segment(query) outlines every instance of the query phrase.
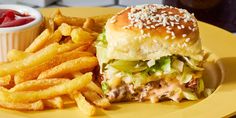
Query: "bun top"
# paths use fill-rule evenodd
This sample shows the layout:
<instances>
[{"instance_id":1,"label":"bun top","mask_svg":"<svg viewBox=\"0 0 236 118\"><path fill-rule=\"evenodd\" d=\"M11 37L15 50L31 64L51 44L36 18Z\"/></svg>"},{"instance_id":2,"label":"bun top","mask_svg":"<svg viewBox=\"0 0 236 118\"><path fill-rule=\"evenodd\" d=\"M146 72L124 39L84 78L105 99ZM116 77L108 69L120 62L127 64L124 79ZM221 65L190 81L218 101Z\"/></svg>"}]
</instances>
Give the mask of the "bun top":
<instances>
[{"instance_id":1,"label":"bun top","mask_svg":"<svg viewBox=\"0 0 236 118\"><path fill-rule=\"evenodd\" d=\"M196 18L186 10L173 7L169 6L162 6L155 4L148 5L144 5L132 7L129 7L122 11L117 14L107 21L105 28L108 44L108 57L112 59L137 60L142 60L157 59L163 56L177 54L185 56L189 56L198 60L201 60L202 51L201 42L199 36L199 30Z\"/></svg>"}]
</instances>

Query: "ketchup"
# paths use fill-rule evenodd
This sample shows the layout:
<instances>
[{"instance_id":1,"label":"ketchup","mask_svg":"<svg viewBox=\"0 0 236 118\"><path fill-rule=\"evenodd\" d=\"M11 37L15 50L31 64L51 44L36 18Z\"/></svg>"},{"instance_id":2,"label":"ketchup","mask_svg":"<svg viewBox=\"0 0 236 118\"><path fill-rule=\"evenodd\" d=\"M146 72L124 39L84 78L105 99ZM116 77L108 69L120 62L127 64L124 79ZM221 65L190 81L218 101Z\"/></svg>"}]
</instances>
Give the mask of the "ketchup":
<instances>
[{"instance_id":1,"label":"ketchup","mask_svg":"<svg viewBox=\"0 0 236 118\"><path fill-rule=\"evenodd\" d=\"M33 21L36 18L34 18L27 14L21 13L17 11L9 9L0 9L0 28L8 27L12 27L24 25Z\"/></svg>"}]
</instances>

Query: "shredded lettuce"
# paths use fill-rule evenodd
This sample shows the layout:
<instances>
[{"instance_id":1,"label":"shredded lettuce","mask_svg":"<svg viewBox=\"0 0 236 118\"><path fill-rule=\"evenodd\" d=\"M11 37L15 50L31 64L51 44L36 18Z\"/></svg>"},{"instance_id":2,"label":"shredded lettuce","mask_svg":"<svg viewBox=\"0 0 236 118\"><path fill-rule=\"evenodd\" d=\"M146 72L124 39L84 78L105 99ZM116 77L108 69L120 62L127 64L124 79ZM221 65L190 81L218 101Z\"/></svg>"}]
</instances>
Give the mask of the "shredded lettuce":
<instances>
[{"instance_id":1,"label":"shredded lettuce","mask_svg":"<svg viewBox=\"0 0 236 118\"><path fill-rule=\"evenodd\" d=\"M198 100L198 98L195 93L192 92L188 90L184 90L186 91L183 91L183 96L188 100Z\"/></svg>"},{"instance_id":2,"label":"shredded lettuce","mask_svg":"<svg viewBox=\"0 0 236 118\"><path fill-rule=\"evenodd\" d=\"M100 43L105 46L107 45L106 35L105 34L105 30L100 34L99 34L97 39L97 43Z\"/></svg>"},{"instance_id":3,"label":"shredded lettuce","mask_svg":"<svg viewBox=\"0 0 236 118\"><path fill-rule=\"evenodd\" d=\"M193 76L192 73L193 75L192 69L190 67L186 66L184 66L183 71L182 73L180 82L183 83L188 83L191 79L192 81Z\"/></svg>"},{"instance_id":4,"label":"shredded lettuce","mask_svg":"<svg viewBox=\"0 0 236 118\"><path fill-rule=\"evenodd\" d=\"M100 70L101 73L104 69L104 64L108 63L109 59L107 57L107 43L105 33L105 31L102 32L104 33L99 34L99 35L96 42L96 55L98 59L100 67L101 67Z\"/></svg>"},{"instance_id":5,"label":"shredded lettuce","mask_svg":"<svg viewBox=\"0 0 236 118\"><path fill-rule=\"evenodd\" d=\"M191 61L186 57L183 56L183 57L189 66L190 67L195 70L202 71L205 69L198 67Z\"/></svg>"},{"instance_id":6,"label":"shredded lettuce","mask_svg":"<svg viewBox=\"0 0 236 118\"><path fill-rule=\"evenodd\" d=\"M127 61L121 60L117 60L112 63L110 65L115 68L121 71L126 72L133 73L142 71L148 68L147 67L147 66L145 62L135 61Z\"/></svg>"},{"instance_id":7,"label":"shredded lettuce","mask_svg":"<svg viewBox=\"0 0 236 118\"><path fill-rule=\"evenodd\" d=\"M186 73L185 72L182 76L181 83L185 83L185 84L192 80L192 76L193 78L192 74Z\"/></svg>"},{"instance_id":8,"label":"shredded lettuce","mask_svg":"<svg viewBox=\"0 0 236 118\"><path fill-rule=\"evenodd\" d=\"M102 84L101 84L103 92L106 93L109 91L109 87L107 83L106 82L102 82Z\"/></svg>"},{"instance_id":9,"label":"shredded lettuce","mask_svg":"<svg viewBox=\"0 0 236 118\"><path fill-rule=\"evenodd\" d=\"M204 90L204 84L203 79L200 79L198 84L197 93L200 95Z\"/></svg>"},{"instance_id":10,"label":"shredded lettuce","mask_svg":"<svg viewBox=\"0 0 236 118\"><path fill-rule=\"evenodd\" d=\"M184 71L183 70L184 64L185 63L177 59L174 59L173 64L172 62L172 67L180 72Z\"/></svg>"},{"instance_id":11,"label":"shredded lettuce","mask_svg":"<svg viewBox=\"0 0 236 118\"><path fill-rule=\"evenodd\" d=\"M171 70L171 58L169 57L163 57L161 58L160 58L159 62L161 66L161 70L162 69L164 73L169 73Z\"/></svg>"},{"instance_id":12,"label":"shredded lettuce","mask_svg":"<svg viewBox=\"0 0 236 118\"><path fill-rule=\"evenodd\" d=\"M156 74L157 75L164 74L162 73L166 74L170 72L171 70L171 57L163 57L158 60L156 60L154 65L150 67L146 70L144 71L150 75Z\"/></svg>"},{"instance_id":13,"label":"shredded lettuce","mask_svg":"<svg viewBox=\"0 0 236 118\"><path fill-rule=\"evenodd\" d=\"M135 88L145 84L148 82L148 75L145 73L138 73L134 75L133 76L133 83Z\"/></svg>"}]
</instances>

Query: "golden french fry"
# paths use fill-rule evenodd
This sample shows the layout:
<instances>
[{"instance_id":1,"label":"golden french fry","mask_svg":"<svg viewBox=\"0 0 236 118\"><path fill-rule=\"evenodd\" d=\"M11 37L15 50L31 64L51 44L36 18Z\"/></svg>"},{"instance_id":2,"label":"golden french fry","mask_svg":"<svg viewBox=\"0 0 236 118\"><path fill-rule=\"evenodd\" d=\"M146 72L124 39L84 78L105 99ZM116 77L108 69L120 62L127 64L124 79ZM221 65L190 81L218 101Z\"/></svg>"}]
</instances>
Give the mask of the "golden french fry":
<instances>
[{"instance_id":1,"label":"golden french fry","mask_svg":"<svg viewBox=\"0 0 236 118\"><path fill-rule=\"evenodd\" d=\"M68 95L65 95L61 96L61 97L63 101L64 106L68 105L72 105L76 103L74 100L75 99L73 99Z\"/></svg>"},{"instance_id":2,"label":"golden french fry","mask_svg":"<svg viewBox=\"0 0 236 118\"><path fill-rule=\"evenodd\" d=\"M61 44L59 48L58 47L58 52L59 54L62 53L70 51L76 49L76 48L81 51L85 51L89 46L89 43L82 44L80 43L68 43L64 44Z\"/></svg>"},{"instance_id":3,"label":"golden french fry","mask_svg":"<svg viewBox=\"0 0 236 118\"><path fill-rule=\"evenodd\" d=\"M87 101L83 95L79 92L75 92L71 94L71 95L75 100L79 109L80 110L87 115L91 116L95 114L96 110L96 108Z\"/></svg>"},{"instance_id":4,"label":"golden french fry","mask_svg":"<svg viewBox=\"0 0 236 118\"><path fill-rule=\"evenodd\" d=\"M95 24L95 26L91 29L94 31L101 33L103 30L104 26L108 19L112 17L114 14L106 14L108 15L103 15L91 17L93 20L94 18Z\"/></svg>"},{"instance_id":5,"label":"golden french fry","mask_svg":"<svg viewBox=\"0 0 236 118\"><path fill-rule=\"evenodd\" d=\"M77 26L82 26L85 21L85 18L76 17L72 17L64 16L60 14L57 14L54 18L54 22L58 25L56 26L60 26L62 23L66 23L70 25Z\"/></svg>"},{"instance_id":6,"label":"golden french fry","mask_svg":"<svg viewBox=\"0 0 236 118\"><path fill-rule=\"evenodd\" d=\"M90 101L94 103L95 105L103 108L107 108L111 106L111 105L108 99L104 97L100 97L96 92L92 91L84 91L82 92L85 97Z\"/></svg>"},{"instance_id":7,"label":"golden french fry","mask_svg":"<svg viewBox=\"0 0 236 118\"><path fill-rule=\"evenodd\" d=\"M74 72L72 73L73 77L83 76L82 75L84 74L80 72L80 71L78 72Z\"/></svg>"},{"instance_id":8,"label":"golden french fry","mask_svg":"<svg viewBox=\"0 0 236 118\"><path fill-rule=\"evenodd\" d=\"M53 34L49 37L47 43L46 41L45 46L49 45L53 43L59 43L60 39L61 41L62 35L61 31L57 29L54 33L53 31Z\"/></svg>"},{"instance_id":9,"label":"golden french fry","mask_svg":"<svg viewBox=\"0 0 236 118\"><path fill-rule=\"evenodd\" d=\"M104 96L102 89L96 84L92 81L86 86L86 90L87 89L91 90L97 93L101 96ZM75 77L78 77L82 75L84 75L80 72L77 72L73 73L74 78Z\"/></svg>"},{"instance_id":10,"label":"golden french fry","mask_svg":"<svg viewBox=\"0 0 236 118\"><path fill-rule=\"evenodd\" d=\"M61 84L65 82L67 82L70 80L66 78L54 78L52 79L46 79L36 80L32 80L24 82L21 83L16 85L8 91L11 91L9 92L22 91L35 91L45 89L56 85Z\"/></svg>"},{"instance_id":11,"label":"golden french fry","mask_svg":"<svg viewBox=\"0 0 236 118\"><path fill-rule=\"evenodd\" d=\"M94 54L96 54L96 49L94 45L90 45L86 51L90 52Z\"/></svg>"},{"instance_id":12,"label":"golden french fry","mask_svg":"<svg viewBox=\"0 0 236 118\"><path fill-rule=\"evenodd\" d=\"M31 44L25 51L26 52L32 52L30 53L35 52L43 48L45 44L48 40L50 36L50 33L48 29L45 29Z\"/></svg>"},{"instance_id":13,"label":"golden french fry","mask_svg":"<svg viewBox=\"0 0 236 118\"><path fill-rule=\"evenodd\" d=\"M95 25L95 21L91 18L86 18L86 20L83 25L82 27L85 29L89 29L93 30L93 28Z\"/></svg>"},{"instance_id":14,"label":"golden french fry","mask_svg":"<svg viewBox=\"0 0 236 118\"><path fill-rule=\"evenodd\" d=\"M72 29L73 28L69 25L65 23L62 23L58 28L64 37L65 36L70 36Z\"/></svg>"},{"instance_id":15,"label":"golden french fry","mask_svg":"<svg viewBox=\"0 0 236 118\"><path fill-rule=\"evenodd\" d=\"M18 50L12 49L14 50L10 50L7 55L7 59L10 61L17 61L25 58L33 54L31 53L30 53Z\"/></svg>"},{"instance_id":16,"label":"golden french fry","mask_svg":"<svg viewBox=\"0 0 236 118\"><path fill-rule=\"evenodd\" d=\"M15 83L18 84L25 81L36 79L39 75L40 73L51 68L53 68L53 67L58 65L64 62L74 59L85 56L93 56L93 54L86 52L80 52L79 49L77 50L75 50L61 54L56 56L52 59L45 62L41 64L38 64L37 66L21 70L21 71L15 74L14 79Z\"/></svg>"},{"instance_id":17,"label":"golden french fry","mask_svg":"<svg viewBox=\"0 0 236 118\"><path fill-rule=\"evenodd\" d=\"M5 86L10 84L11 79L11 75L5 75L7 76L0 77L0 86Z\"/></svg>"},{"instance_id":18,"label":"golden french fry","mask_svg":"<svg viewBox=\"0 0 236 118\"><path fill-rule=\"evenodd\" d=\"M12 75L20 71L21 70L35 66L40 64L44 62L53 58L57 53L57 49L59 46L59 44L53 44L43 49L22 60L16 61L15 61L1 65L0 68L0 76L1 76L10 75L8 74Z\"/></svg>"},{"instance_id":19,"label":"golden french fry","mask_svg":"<svg viewBox=\"0 0 236 118\"><path fill-rule=\"evenodd\" d=\"M91 90L99 94L100 96L104 96L104 94L101 88L96 84L92 81L85 87L88 88L90 90Z\"/></svg>"},{"instance_id":20,"label":"golden french fry","mask_svg":"<svg viewBox=\"0 0 236 118\"><path fill-rule=\"evenodd\" d=\"M0 101L11 102L22 102L24 103L37 101L43 99L47 99L62 95L67 94L69 94L75 91L79 90L83 88L89 83L91 82L92 78L92 73L87 73L82 76L76 78L62 84L57 85L38 91L27 91L11 92L2 87L0 87Z\"/></svg>"},{"instance_id":21,"label":"golden french fry","mask_svg":"<svg viewBox=\"0 0 236 118\"><path fill-rule=\"evenodd\" d=\"M16 103L12 102L0 101L0 106L5 108L17 110L34 110L34 111L38 110L42 110L44 109L44 105L42 101L40 100L32 103Z\"/></svg>"},{"instance_id":22,"label":"golden french fry","mask_svg":"<svg viewBox=\"0 0 236 118\"><path fill-rule=\"evenodd\" d=\"M89 43L94 41L95 40L95 36L94 38L90 33L86 31L81 28L75 28L77 29L73 29L71 33L72 41L76 43L83 43L88 42Z\"/></svg>"},{"instance_id":23,"label":"golden french fry","mask_svg":"<svg viewBox=\"0 0 236 118\"><path fill-rule=\"evenodd\" d=\"M57 108L62 109L64 104L62 99L59 95L58 97L51 98L49 99L43 100L43 105L44 103L45 107L52 108Z\"/></svg>"},{"instance_id":24,"label":"golden french fry","mask_svg":"<svg viewBox=\"0 0 236 118\"><path fill-rule=\"evenodd\" d=\"M58 15L62 15L61 11L59 10L61 9L56 9L50 16L51 19L53 19Z\"/></svg>"},{"instance_id":25,"label":"golden french fry","mask_svg":"<svg viewBox=\"0 0 236 118\"><path fill-rule=\"evenodd\" d=\"M54 67L54 68L47 70L41 73L38 77L38 79L43 79L56 77L60 77L66 74L68 74L80 71L86 69L92 68L96 66L98 62L97 61L96 57L80 57L80 58L68 61L63 63L59 65Z\"/></svg>"},{"instance_id":26,"label":"golden french fry","mask_svg":"<svg viewBox=\"0 0 236 118\"><path fill-rule=\"evenodd\" d=\"M49 18L45 17L45 22L44 20L45 24L47 30L48 29L50 33L54 32L55 28L54 22L52 18Z\"/></svg>"}]
</instances>

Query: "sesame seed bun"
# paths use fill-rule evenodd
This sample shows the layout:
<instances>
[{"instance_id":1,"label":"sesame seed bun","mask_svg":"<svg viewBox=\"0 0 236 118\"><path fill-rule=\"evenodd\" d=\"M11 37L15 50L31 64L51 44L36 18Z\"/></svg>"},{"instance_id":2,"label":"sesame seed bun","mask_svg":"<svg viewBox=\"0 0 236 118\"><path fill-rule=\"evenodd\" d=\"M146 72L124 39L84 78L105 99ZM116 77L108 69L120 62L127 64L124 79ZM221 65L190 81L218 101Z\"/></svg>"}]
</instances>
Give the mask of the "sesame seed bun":
<instances>
[{"instance_id":1,"label":"sesame seed bun","mask_svg":"<svg viewBox=\"0 0 236 118\"><path fill-rule=\"evenodd\" d=\"M198 60L202 60L202 50L201 41L199 35L199 30L196 18L191 14L185 10L167 6L161 6L154 4L149 5L145 5L133 7L129 7L117 14L107 21L105 26L106 34L106 38L108 42L107 55L109 59L135 60L145 60L158 59L161 57L174 54L177 55L188 56L191 58Z\"/></svg>"}]
</instances>

